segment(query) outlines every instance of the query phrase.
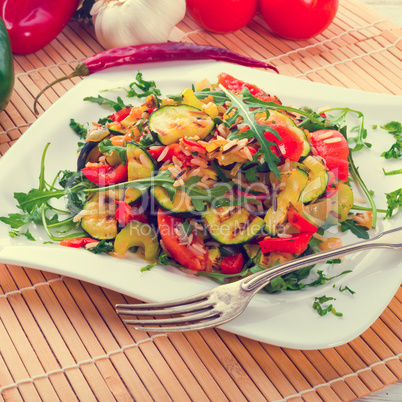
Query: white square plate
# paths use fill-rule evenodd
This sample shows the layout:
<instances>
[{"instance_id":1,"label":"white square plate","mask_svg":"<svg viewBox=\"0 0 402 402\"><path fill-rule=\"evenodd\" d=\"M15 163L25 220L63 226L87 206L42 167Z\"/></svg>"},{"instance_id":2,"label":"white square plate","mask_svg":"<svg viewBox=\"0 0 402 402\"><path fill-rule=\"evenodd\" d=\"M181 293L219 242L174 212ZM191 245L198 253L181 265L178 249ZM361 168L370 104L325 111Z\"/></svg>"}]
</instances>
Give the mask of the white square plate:
<instances>
[{"instance_id":1,"label":"white square plate","mask_svg":"<svg viewBox=\"0 0 402 402\"><path fill-rule=\"evenodd\" d=\"M51 142L46 159L46 178L50 181L59 170L76 168L77 137L68 126L71 118L81 123L96 121L110 113L109 109L82 100L86 96L98 96L100 90L126 86L133 81L138 68L146 80L155 80L163 95L177 93L205 76L214 83L218 73L225 72L257 85L280 98L285 105L318 107L348 107L364 112L365 124L369 132L367 141L373 143L373 148L364 150L356 154L355 160L361 175L370 189L374 190L378 206L384 208L386 204L384 193L402 187L402 176L384 176L382 169L391 170L401 168L401 161L387 161L379 155L393 143L392 136L381 130L372 129L373 125L382 125L392 120L400 120L402 113L402 97L376 94L328 86L235 65L208 61L204 62L170 62L109 69L86 78L61 98L34 123L0 161L0 217L16 211L13 192L26 192L33 188L37 188L41 156L46 143ZM226 330L257 340L280 346L301 349L317 349L337 346L352 340L366 330L379 316L395 294L402 280L402 260L400 251L377 250L348 256L342 264L317 266L317 269L325 269L328 277L350 268L352 272L322 286L299 291L274 294L260 293L254 298L245 312L238 318L222 326ZM40 269L83 280L147 301L162 301L194 294L216 286L211 279L186 274L177 269L159 266L141 274L140 268L147 263L133 255L122 261L105 255L95 255L84 250L64 248L56 244L42 244L48 240L42 228L29 228L37 240L33 242L23 238L9 238L9 226L0 223L0 261ZM321 318L312 307L315 296L335 296L334 307L345 315L339 317L329 314ZM401 213L386 222L380 214L376 233L402 224ZM352 234L340 234L345 244L360 241ZM339 285L346 285L357 293L339 292ZM114 93L106 93L105 97L113 97Z\"/></svg>"}]
</instances>

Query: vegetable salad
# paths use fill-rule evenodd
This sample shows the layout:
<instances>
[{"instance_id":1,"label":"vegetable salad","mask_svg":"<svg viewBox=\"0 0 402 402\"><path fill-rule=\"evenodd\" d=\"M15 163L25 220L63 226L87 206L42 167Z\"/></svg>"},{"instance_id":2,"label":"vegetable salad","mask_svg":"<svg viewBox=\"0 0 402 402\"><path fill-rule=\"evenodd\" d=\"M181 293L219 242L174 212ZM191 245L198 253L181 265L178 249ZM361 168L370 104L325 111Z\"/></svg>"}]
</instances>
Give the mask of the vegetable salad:
<instances>
[{"instance_id":1,"label":"vegetable salad","mask_svg":"<svg viewBox=\"0 0 402 402\"><path fill-rule=\"evenodd\" d=\"M349 147L342 124L330 120L325 112L318 113L307 107L299 109L284 105L278 97L262 89L224 73L219 74L215 84L204 79L178 93L162 97L154 82L144 80L138 71L136 82L127 89L127 95L146 99L140 106L127 105L119 98L115 101L99 96L84 99L114 108L112 113L87 127L72 120L70 126L84 139L77 160L77 172L61 171L57 177L62 189L46 188L45 181L41 182L40 188L16 197L22 210L32 216L35 208L40 208L41 221L52 240L60 241L61 246L83 247L96 253L104 252L123 259L129 253L136 252L146 260L144 270L150 269L158 263L176 266L188 272L210 276L221 281L246 275L304 255L340 246L340 240L326 236L325 230L335 225L347 225L360 237L367 237L366 231L375 224L375 213L368 211L351 216L353 193L349 183L349 168L359 180L359 174L351 161ZM267 290L298 289L306 286L300 281L308 276L309 268L268 285ZM64 220L57 219L48 200L65 197L72 216ZM364 130L354 139L355 147L364 146ZM61 228L68 233L59 237L54 231ZM22 218L19 227L35 218ZM30 203L29 194L35 195L35 204ZM44 173L43 162L47 147L42 158L42 180ZM11 216L1 221L11 224ZM322 272L318 281L326 279Z\"/></svg>"}]
</instances>

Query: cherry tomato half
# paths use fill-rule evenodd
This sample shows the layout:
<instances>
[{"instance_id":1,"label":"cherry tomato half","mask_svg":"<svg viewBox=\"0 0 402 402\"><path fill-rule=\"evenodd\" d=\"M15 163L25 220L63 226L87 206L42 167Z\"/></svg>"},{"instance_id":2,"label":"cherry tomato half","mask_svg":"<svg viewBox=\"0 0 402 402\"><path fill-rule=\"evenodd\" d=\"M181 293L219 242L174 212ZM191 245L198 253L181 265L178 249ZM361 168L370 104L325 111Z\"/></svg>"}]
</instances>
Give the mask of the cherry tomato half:
<instances>
[{"instance_id":1,"label":"cherry tomato half","mask_svg":"<svg viewBox=\"0 0 402 402\"><path fill-rule=\"evenodd\" d=\"M258 0L186 0L187 5L187 9L193 19L202 27L207 30L218 33L226 33L235 31L244 27L250 22L256 13L258 5Z\"/></svg>"},{"instance_id":2,"label":"cherry tomato half","mask_svg":"<svg viewBox=\"0 0 402 402\"><path fill-rule=\"evenodd\" d=\"M265 21L273 32L285 38L297 40L312 38L323 32L332 22L338 9L339 4L339 0L260 0L260 10Z\"/></svg>"}]
</instances>

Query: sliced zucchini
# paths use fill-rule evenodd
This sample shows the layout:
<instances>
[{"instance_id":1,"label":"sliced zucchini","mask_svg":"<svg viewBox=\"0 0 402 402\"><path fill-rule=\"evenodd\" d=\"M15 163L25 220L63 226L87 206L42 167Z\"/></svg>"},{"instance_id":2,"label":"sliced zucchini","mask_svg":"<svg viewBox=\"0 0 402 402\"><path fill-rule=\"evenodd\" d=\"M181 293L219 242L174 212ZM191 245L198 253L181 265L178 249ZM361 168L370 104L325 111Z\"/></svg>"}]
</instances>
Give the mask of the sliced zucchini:
<instances>
[{"instance_id":1,"label":"sliced zucchini","mask_svg":"<svg viewBox=\"0 0 402 402\"><path fill-rule=\"evenodd\" d=\"M306 186L303 190L300 195L299 200L305 204L310 202L316 199L322 195L325 191L327 187L329 179L328 172L324 171L315 176L316 175L310 175L309 181Z\"/></svg>"},{"instance_id":2,"label":"sliced zucchini","mask_svg":"<svg viewBox=\"0 0 402 402\"><path fill-rule=\"evenodd\" d=\"M151 193L155 199L161 207L174 213L178 215L183 216L187 215L195 210L194 206L189 195L185 192L181 190L177 190L173 202L170 198L165 188L161 186L155 186L151 189Z\"/></svg>"},{"instance_id":3,"label":"sliced zucchini","mask_svg":"<svg viewBox=\"0 0 402 402\"><path fill-rule=\"evenodd\" d=\"M264 229L272 236L276 236L278 228L278 226L285 222L290 204L295 204L298 200L301 193L307 184L308 180L308 173L298 167L288 176L285 189L278 194L275 205L271 206L267 212L264 218L266 225Z\"/></svg>"},{"instance_id":4,"label":"sliced zucchini","mask_svg":"<svg viewBox=\"0 0 402 402\"><path fill-rule=\"evenodd\" d=\"M345 221L348 217L349 212L352 207L354 203L354 198L352 189L346 183L340 182L338 185L338 190L332 198L331 196L332 207L328 217L327 222L331 224L336 224Z\"/></svg>"},{"instance_id":5,"label":"sliced zucchini","mask_svg":"<svg viewBox=\"0 0 402 402\"><path fill-rule=\"evenodd\" d=\"M264 226L264 220L250 213L243 207L235 207L231 206L227 207L221 207L214 209L209 206L203 214L203 220L212 238L213 238L222 244L231 245L242 244L250 241L257 236Z\"/></svg>"},{"instance_id":6,"label":"sliced zucchini","mask_svg":"<svg viewBox=\"0 0 402 402\"><path fill-rule=\"evenodd\" d=\"M201 139L204 139L214 129L215 124L212 118L208 115L202 112L201 110L189 105L182 104L177 106L170 105L164 106L152 113L149 119L149 128L155 138L164 145L167 145L178 142L179 139L183 137L193 137L197 136Z\"/></svg>"},{"instance_id":7,"label":"sliced zucchini","mask_svg":"<svg viewBox=\"0 0 402 402\"><path fill-rule=\"evenodd\" d=\"M157 168L156 162L152 156L148 153L146 149L136 142L128 142L127 145L127 152L128 174L128 181L135 180L152 176Z\"/></svg>"},{"instance_id":8,"label":"sliced zucchini","mask_svg":"<svg viewBox=\"0 0 402 402\"><path fill-rule=\"evenodd\" d=\"M114 244L114 249L116 253L123 256L131 247L140 247L144 254L145 260L155 260L159 252L159 244L157 235L154 230L150 225L136 221L132 221L117 234Z\"/></svg>"},{"instance_id":9,"label":"sliced zucchini","mask_svg":"<svg viewBox=\"0 0 402 402\"><path fill-rule=\"evenodd\" d=\"M88 162L94 162L92 163L98 162L99 157L102 155L101 151L100 151L98 146L98 142L95 142L87 141L81 149L77 159L77 171L79 172L85 167Z\"/></svg>"},{"instance_id":10,"label":"sliced zucchini","mask_svg":"<svg viewBox=\"0 0 402 402\"><path fill-rule=\"evenodd\" d=\"M92 237L99 240L108 239L114 239L117 234L117 221L115 218L115 212L116 206L114 200L103 193L96 193L89 200L84 207L85 214L81 220L81 228L85 231Z\"/></svg>"}]
</instances>

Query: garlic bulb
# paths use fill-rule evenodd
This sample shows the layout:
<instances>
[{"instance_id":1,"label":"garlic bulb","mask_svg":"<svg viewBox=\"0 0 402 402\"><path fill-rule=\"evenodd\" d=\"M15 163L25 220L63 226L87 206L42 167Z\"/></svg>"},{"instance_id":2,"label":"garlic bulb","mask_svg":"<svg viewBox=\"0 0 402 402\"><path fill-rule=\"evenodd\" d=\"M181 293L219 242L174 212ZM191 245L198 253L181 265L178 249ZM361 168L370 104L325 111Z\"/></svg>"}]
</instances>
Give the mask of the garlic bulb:
<instances>
[{"instance_id":1,"label":"garlic bulb","mask_svg":"<svg viewBox=\"0 0 402 402\"><path fill-rule=\"evenodd\" d=\"M167 42L170 34L177 23L181 21L184 17L186 9L186 0L97 0L91 10L96 36L101 45L107 49L111 48L136 45L150 43L158 43Z\"/></svg>"}]
</instances>

